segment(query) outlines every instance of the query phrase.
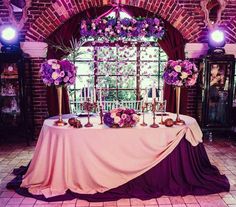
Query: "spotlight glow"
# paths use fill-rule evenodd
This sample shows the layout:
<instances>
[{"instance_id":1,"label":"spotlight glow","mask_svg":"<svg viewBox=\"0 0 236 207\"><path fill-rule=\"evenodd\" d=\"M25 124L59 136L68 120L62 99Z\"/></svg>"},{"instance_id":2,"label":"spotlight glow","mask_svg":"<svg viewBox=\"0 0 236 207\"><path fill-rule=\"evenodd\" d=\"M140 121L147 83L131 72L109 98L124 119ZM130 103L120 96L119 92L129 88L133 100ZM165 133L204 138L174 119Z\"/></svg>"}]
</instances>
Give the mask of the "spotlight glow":
<instances>
[{"instance_id":1,"label":"spotlight glow","mask_svg":"<svg viewBox=\"0 0 236 207\"><path fill-rule=\"evenodd\" d=\"M219 30L216 30L212 32L210 36L211 36L211 38L214 42L219 43L223 42L225 39L224 33L223 32Z\"/></svg>"},{"instance_id":2,"label":"spotlight glow","mask_svg":"<svg viewBox=\"0 0 236 207\"><path fill-rule=\"evenodd\" d=\"M16 35L17 34L15 29L11 27L7 27L3 29L1 33L1 37L3 40L10 41L15 39Z\"/></svg>"}]
</instances>

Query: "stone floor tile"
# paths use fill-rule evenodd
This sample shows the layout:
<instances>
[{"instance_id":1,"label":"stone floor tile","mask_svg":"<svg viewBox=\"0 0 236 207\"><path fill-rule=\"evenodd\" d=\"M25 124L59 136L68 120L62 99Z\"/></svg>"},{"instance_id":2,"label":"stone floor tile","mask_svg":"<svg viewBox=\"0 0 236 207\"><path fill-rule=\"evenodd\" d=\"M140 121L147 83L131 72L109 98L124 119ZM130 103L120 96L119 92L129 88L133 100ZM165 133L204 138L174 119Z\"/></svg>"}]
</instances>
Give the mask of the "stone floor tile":
<instances>
[{"instance_id":1,"label":"stone floor tile","mask_svg":"<svg viewBox=\"0 0 236 207\"><path fill-rule=\"evenodd\" d=\"M10 199L7 204L9 205L12 204L21 204L24 198L10 198Z\"/></svg>"},{"instance_id":2,"label":"stone floor tile","mask_svg":"<svg viewBox=\"0 0 236 207\"><path fill-rule=\"evenodd\" d=\"M74 203L64 203L63 202L62 207L75 207L77 205Z\"/></svg>"},{"instance_id":3,"label":"stone floor tile","mask_svg":"<svg viewBox=\"0 0 236 207\"><path fill-rule=\"evenodd\" d=\"M236 199L233 197L225 197L227 198L223 198L224 202L227 204L236 204Z\"/></svg>"},{"instance_id":4,"label":"stone floor tile","mask_svg":"<svg viewBox=\"0 0 236 207\"><path fill-rule=\"evenodd\" d=\"M137 205L144 206L145 201L135 198L131 198L130 200L131 204L131 206Z\"/></svg>"},{"instance_id":5,"label":"stone floor tile","mask_svg":"<svg viewBox=\"0 0 236 207\"><path fill-rule=\"evenodd\" d=\"M184 196L183 199L186 204L195 203L197 203L197 201L195 197L196 196L189 195L188 196Z\"/></svg>"},{"instance_id":6,"label":"stone floor tile","mask_svg":"<svg viewBox=\"0 0 236 207\"><path fill-rule=\"evenodd\" d=\"M193 203L189 204L186 204L187 207L200 207L200 205L196 203L193 204Z\"/></svg>"},{"instance_id":7,"label":"stone floor tile","mask_svg":"<svg viewBox=\"0 0 236 207\"><path fill-rule=\"evenodd\" d=\"M104 202L104 207L116 207L117 206L117 202L115 201L107 201L109 202Z\"/></svg>"},{"instance_id":8,"label":"stone floor tile","mask_svg":"<svg viewBox=\"0 0 236 207\"><path fill-rule=\"evenodd\" d=\"M157 198L157 202L160 206L160 204L166 204L164 205L169 204L171 204L169 197L159 197L161 198Z\"/></svg>"},{"instance_id":9,"label":"stone floor tile","mask_svg":"<svg viewBox=\"0 0 236 207\"><path fill-rule=\"evenodd\" d=\"M169 198L170 200L172 205L177 204L184 204L185 203L182 197L180 196L174 196Z\"/></svg>"},{"instance_id":10,"label":"stone floor tile","mask_svg":"<svg viewBox=\"0 0 236 207\"><path fill-rule=\"evenodd\" d=\"M119 199L117 202L117 206L130 206L131 205L130 200L131 199Z\"/></svg>"},{"instance_id":11,"label":"stone floor tile","mask_svg":"<svg viewBox=\"0 0 236 207\"><path fill-rule=\"evenodd\" d=\"M34 204L36 203L36 199L32 198L25 197L22 202L21 204L27 205Z\"/></svg>"},{"instance_id":12,"label":"stone floor tile","mask_svg":"<svg viewBox=\"0 0 236 207\"><path fill-rule=\"evenodd\" d=\"M92 207L103 207L104 205L104 203L102 202L90 202L89 206Z\"/></svg>"}]
</instances>

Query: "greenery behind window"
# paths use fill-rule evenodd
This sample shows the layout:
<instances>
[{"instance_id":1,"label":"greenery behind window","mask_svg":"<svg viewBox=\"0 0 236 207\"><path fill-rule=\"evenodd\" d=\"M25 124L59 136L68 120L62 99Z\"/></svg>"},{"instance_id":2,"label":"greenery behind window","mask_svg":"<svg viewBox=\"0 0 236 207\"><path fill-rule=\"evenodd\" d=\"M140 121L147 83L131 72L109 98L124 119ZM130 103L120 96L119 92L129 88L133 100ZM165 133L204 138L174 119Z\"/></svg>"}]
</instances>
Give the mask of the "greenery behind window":
<instances>
[{"instance_id":1,"label":"greenery behind window","mask_svg":"<svg viewBox=\"0 0 236 207\"><path fill-rule=\"evenodd\" d=\"M161 48L156 44L145 46L139 43L137 44L124 45L120 46L117 42L117 44L102 46L83 46L80 50L80 55L74 57L70 54L67 58L74 62L77 67L77 77L75 85L70 87L69 91L70 95L70 101L73 102L80 101L83 94L81 94L83 88L85 88L89 86L97 88L97 95L100 89L104 95L106 100L140 100L144 97L145 90L150 90L154 83L158 91L159 99L163 99L163 82L162 77L164 65L167 60L167 56Z\"/></svg>"}]
</instances>

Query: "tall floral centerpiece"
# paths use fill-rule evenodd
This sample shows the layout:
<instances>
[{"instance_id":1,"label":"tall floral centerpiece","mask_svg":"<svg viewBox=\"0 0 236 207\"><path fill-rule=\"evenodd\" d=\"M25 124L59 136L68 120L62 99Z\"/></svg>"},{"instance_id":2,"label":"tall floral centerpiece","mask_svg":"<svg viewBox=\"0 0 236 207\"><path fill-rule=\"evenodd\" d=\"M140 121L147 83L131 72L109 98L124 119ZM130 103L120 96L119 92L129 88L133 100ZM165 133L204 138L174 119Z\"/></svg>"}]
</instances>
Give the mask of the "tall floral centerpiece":
<instances>
[{"instance_id":1,"label":"tall floral centerpiece","mask_svg":"<svg viewBox=\"0 0 236 207\"><path fill-rule=\"evenodd\" d=\"M48 86L55 86L57 90L58 101L59 115L59 119L54 123L58 126L62 126L66 124L62 119L62 87L65 86L70 85L75 83L76 74L76 70L75 66L71 62L67 60L63 60L49 59L41 65L40 74L43 82Z\"/></svg>"},{"instance_id":2,"label":"tall floral centerpiece","mask_svg":"<svg viewBox=\"0 0 236 207\"><path fill-rule=\"evenodd\" d=\"M195 64L190 62L189 60L169 60L166 65L164 69L163 77L166 84L173 85L176 87L176 111L177 115L176 119L175 124L180 125L186 124L183 120L181 120L179 116L180 100L181 87L183 86L186 87L193 86L196 82L198 75L198 70Z\"/></svg>"}]
</instances>

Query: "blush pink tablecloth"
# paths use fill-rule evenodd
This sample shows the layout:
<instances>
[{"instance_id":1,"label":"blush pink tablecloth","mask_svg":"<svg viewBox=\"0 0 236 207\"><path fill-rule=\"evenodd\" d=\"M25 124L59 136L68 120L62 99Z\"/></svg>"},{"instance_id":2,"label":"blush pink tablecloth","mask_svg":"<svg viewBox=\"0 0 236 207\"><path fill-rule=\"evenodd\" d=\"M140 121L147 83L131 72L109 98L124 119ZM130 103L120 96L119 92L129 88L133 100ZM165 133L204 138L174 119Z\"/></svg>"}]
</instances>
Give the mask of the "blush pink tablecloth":
<instances>
[{"instance_id":1,"label":"blush pink tablecloth","mask_svg":"<svg viewBox=\"0 0 236 207\"><path fill-rule=\"evenodd\" d=\"M85 128L77 129L69 126L59 127L53 125L55 119L49 119L45 120L37 143L34 155L28 170L23 179L21 187L27 187L30 193L39 195L42 194L46 197L51 197L63 194L69 189L74 192L85 194L93 194L97 192L103 192L121 185L133 179L147 171L166 157L178 144L184 136L194 147L202 141L202 133L195 119L187 116L180 116L187 124L183 126L174 126L170 128L163 126L157 128L143 127L139 125L133 128L123 128L119 129L109 128L104 125L99 125L99 117L95 117L90 120L94 124L94 128ZM148 114L146 122L151 123L152 117ZM82 117L82 122L86 123L87 119ZM174 119L176 115L170 114L170 117Z\"/></svg>"}]
</instances>

